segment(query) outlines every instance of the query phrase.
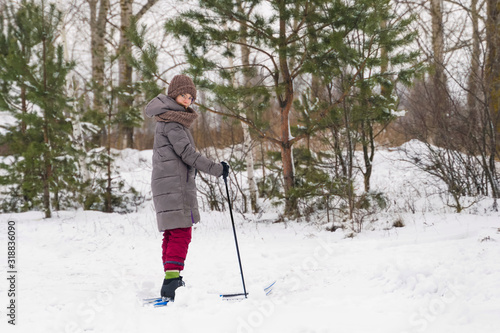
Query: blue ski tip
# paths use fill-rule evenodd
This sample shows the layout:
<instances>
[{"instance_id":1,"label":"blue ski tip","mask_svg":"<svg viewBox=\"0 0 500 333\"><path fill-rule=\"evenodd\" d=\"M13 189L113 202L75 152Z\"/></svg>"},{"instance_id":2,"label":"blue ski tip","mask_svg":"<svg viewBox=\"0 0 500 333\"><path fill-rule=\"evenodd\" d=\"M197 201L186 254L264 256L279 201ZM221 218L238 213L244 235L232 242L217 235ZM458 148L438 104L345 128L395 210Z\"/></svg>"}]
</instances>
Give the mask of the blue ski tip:
<instances>
[{"instance_id":1,"label":"blue ski tip","mask_svg":"<svg viewBox=\"0 0 500 333\"><path fill-rule=\"evenodd\" d=\"M154 307L161 307L165 306L170 302L168 301L164 301L156 303L155 302Z\"/></svg>"},{"instance_id":2,"label":"blue ski tip","mask_svg":"<svg viewBox=\"0 0 500 333\"><path fill-rule=\"evenodd\" d=\"M154 306L155 307L162 307L167 305L167 304L171 301L167 299L163 299L162 297L159 297L155 298L143 299L143 306L150 305Z\"/></svg>"},{"instance_id":3,"label":"blue ski tip","mask_svg":"<svg viewBox=\"0 0 500 333\"><path fill-rule=\"evenodd\" d=\"M266 292L274 286L277 281L275 279L275 281L271 283L271 284L264 288L264 292L265 290Z\"/></svg>"}]
</instances>

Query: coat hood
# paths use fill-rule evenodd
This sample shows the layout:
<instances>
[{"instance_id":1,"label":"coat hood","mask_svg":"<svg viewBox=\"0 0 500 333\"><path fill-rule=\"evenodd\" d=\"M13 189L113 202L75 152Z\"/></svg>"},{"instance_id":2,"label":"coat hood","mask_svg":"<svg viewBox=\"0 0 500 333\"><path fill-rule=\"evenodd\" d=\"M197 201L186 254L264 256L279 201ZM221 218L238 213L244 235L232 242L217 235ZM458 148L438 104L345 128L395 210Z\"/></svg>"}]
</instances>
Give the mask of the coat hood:
<instances>
[{"instance_id":1,"label":"coat hood","mask_svg":"<svg viewBox=\"0 0 500 333\"><path fill-rule=\"evenodd\" d=\"M168 111L179 111L184 112L187 110L183 106L179 105L174 99L163 94L159 94L158 96L151 100L145 108L145 114L150 118L164 113ZM195 111L188 107L188 112L193 112Z\"/></svg>"}]
</instances>

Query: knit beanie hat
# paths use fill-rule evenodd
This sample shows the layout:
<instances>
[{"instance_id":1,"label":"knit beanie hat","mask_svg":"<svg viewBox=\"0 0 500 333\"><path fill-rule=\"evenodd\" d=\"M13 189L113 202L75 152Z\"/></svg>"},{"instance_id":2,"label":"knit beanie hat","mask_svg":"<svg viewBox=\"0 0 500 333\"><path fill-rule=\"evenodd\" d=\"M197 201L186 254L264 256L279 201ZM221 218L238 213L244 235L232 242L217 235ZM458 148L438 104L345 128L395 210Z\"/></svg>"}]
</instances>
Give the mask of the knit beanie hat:
<instances>
[{"instance_id":1,"label":"knit beanie hat","mask_svg":"<svg viewBox=\"0 0 500 333\"><path fill-rule=\"evenodd\" d=\"M172 79L168 88L167 95L175 100L179 95L189 93L193 98L193 102L196 98L196 88L191 78L185 75L176 75Z\"/></svg>"}]
</instances>

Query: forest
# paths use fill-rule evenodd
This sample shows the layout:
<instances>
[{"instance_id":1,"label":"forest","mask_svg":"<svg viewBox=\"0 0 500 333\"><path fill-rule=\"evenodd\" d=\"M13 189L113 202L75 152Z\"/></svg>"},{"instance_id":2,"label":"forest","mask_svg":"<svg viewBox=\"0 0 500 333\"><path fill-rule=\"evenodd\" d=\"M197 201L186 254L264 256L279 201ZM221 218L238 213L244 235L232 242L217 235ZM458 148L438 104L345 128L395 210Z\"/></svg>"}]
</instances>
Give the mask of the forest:
<instances>
[{"instance_id":1,"label":"forest","mask_svg":"<svg viewBox=\"0 0 500 333\"><path fill-rule=\"evenodd\" d=\"M79 208L107 212L127 212L148 199L122 179L114 161L120 150L152 150L155 122L143 115L144 106L159 93L164 93L172 77L182 72L192 77L199 91L195 107L200 115L192 130L198 149L215 160L226 160L231 166L230 178L239 212L262 213L264 201L280 207L280 220L308 218L314 212L322 211L328 221L333 218L361 226L366 216L387 207L387 197L370 186L374 158L380 149L403 149L406 161L446 185L449 207L459 213L482 198L493 198L493 209L498 211L497 200L500 196L500 1L454 0L273 0L201 0L197 1L149 0L0 0L0 212L43 211L47 219L55 211ZM223 210L223 190L204 175L199 176L200 194L211 210ZM415 139L426 149L413 151L401 145Z\"/></svg>"}]
</instances>

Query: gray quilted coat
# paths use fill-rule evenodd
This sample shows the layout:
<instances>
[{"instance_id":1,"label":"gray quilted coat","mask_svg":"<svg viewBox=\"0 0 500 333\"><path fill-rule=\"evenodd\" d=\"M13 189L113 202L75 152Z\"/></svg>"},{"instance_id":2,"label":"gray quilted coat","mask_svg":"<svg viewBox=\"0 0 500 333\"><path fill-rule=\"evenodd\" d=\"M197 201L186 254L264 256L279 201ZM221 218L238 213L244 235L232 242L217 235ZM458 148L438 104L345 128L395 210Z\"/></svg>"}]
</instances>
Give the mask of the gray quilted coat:
<instances>
[{"instance_id":1,"label":"gray quilted coat","mask_svg":"<svg viewBox=\"0 0 500 333\"><path fill-rule=\"evenodd\" d=\"M152 164L152 174L151 185L159 232L170 229L190 227L200 221L197 199L197 190L194 177L196 169L218 177L222 175L223 169L221 164L212 161L196 151L194 141L189 129L177 122L167 122L157 121L154 140ZM146 106L145 112L148 117L153 117L169 111L185 112L186 110L171 98L160 94Z\"/></svg>"}]
</instances>

